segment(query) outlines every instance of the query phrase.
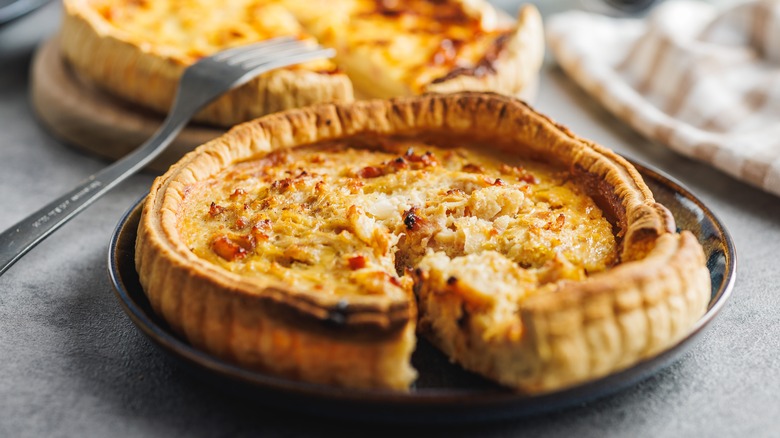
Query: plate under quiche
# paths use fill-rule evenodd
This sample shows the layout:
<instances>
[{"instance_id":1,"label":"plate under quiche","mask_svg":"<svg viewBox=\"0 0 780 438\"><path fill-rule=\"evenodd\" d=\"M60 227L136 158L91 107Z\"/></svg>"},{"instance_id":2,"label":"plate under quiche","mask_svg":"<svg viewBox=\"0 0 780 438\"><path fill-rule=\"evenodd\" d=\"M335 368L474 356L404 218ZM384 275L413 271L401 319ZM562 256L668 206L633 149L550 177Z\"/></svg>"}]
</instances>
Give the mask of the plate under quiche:
<instances>
[{"instance_id":1,"label":"plate under quiche","mask_svg":"<svg viewBox=\"0 0 780 438\"><path fill-rule=\"evenodd\" d=\"M194 346L235 364L288 378L343 387L405 389L415 380L410 358L418 335L426 337L454 362L510 388L535 393L567 387L615 372L657 354L686 335L706 309L710 296L710 278L701 247L690 232L678 232L668 210L656 202L636 169L613 152L580 138L515 99L491 93L457 93L340 104L325 104L271 115L241 125L191 153L156 180L144 206L134 255L139 278L153 309Z\"/></svg>"},{"instance_id":2,"label":"plate under quiche","mask_svg":"<svg viewBox=\"0 0 780 438\"><path fill-rule=\"evenodd\" d=\"M507 19L484 0L449 0L433 2L417 0L381 1L369 0L235 0L228 2L195 0L64 0L65 14L60 37L61 52L79 75L112 94L160 112L168 112L181 72L194 61L223 49L256 42L279 36L292 36L336 48L336 61L320 60L267 73L220 98L195 117L201 121L222 126L229 126L272 112L319 102L350 101L355 97L385 97L468 90L486 90L512 95L527 93L535 82L543 57L543 35L541 19L534 6L522 6L516 21Z\"/></svg>"}]
</instances>

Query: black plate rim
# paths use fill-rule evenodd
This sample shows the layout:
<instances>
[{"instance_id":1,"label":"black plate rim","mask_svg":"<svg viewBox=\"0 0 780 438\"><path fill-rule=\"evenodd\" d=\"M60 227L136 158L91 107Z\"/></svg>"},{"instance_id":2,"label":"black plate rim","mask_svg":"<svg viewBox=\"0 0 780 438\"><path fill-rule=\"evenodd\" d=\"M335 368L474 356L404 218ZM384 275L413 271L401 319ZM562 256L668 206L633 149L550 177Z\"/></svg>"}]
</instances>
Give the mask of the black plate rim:
<instances>
[{"instance_id":1,"label":"black plate rim","mask_svg":"<svg viewBox=\"0 0 780 438\"><path fill-rule=\"evenodd\" d=\"M407 392L384 390L360 390L340 388L291 380L245 369L223 361L194 348L154 321L131 297L122 280L117 254L118 244L126 225L134 215L138 215L146 194L133 204L121 217L111 237L108 254L108 270L115 294L123 309L138 329L166 352L208 374L212 374L250 385L253 391L269 391L306 399L310 401L360 403L363 408L386 407L432 408L438 411L456 409L461 412L464 407L475 409L473 413L456 420L505 418L533 415L558 409L598 398L621 390L645 378L666 366L683 353L682 348L697 338L724 306L731 295L736 279L736 250L730 234L720 220L706 205L675 179L652 167L629 160L645 178L650 178L696 204L710 220L723 238L726 262L721 284L711 299L707 311L686 336L657 355L639 362L626 369L586 383L539 395L529 395L498 388L494 391L476 392L462 389L426 389ZM495 408L512 408L492 415L488 411Z\"/></svg>"}]
</instances>

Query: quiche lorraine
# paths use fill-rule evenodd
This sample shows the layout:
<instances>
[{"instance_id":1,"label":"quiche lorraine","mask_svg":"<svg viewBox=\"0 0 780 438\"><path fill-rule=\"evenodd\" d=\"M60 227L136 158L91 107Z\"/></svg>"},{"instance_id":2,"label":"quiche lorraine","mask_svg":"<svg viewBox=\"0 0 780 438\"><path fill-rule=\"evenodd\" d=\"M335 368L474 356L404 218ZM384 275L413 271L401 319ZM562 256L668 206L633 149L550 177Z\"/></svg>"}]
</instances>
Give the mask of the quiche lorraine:
<instances>
[{"instance_id":1,"label":"quiche lorraine","mask_svg":"<svg viewBox=\"0 0 780 438\"><path fill-rule=\"evenodd\" d=\"M505 18L484 0L236 0L228 2L207 0L64 0L65 16L59 42L63 55L80 75L111 93L160 112L166 112L171 105L178 79L186 66L203 57L224 49L280 36L293 36L337 49L336 62L321 60L267 73L221 98L201 112L195 119L227 127L272 112L318 102L349 101L355 97L385 97L468 90L484 90L516 95L532 90L543 56L543 35L541 19L534 6L523 6L516 21Z\"/></svg>"},{"instance_id":2,"label":"quiche lorraine","mask_svg":"<svg viewBox=\"0 0 780 438\"><path fill-rule=\"evenodd\" d=\"M707 308L711 285L702 248L690 232L677 232L670 212L656 201L636 170L612 151L579 138L514 98L491 93L464 92L339 104L325 104L274 114L243 124L190 153L156 180L144 205L136 245L136 266L142 285L155 311L194 346L237 364L287 378L346 387L405 389L416 379L410 360L418 334L426 337L459 365L517 390L540 393L576 384L619 370L664 350L685 335Z\"/></svg>"}]
</instances>

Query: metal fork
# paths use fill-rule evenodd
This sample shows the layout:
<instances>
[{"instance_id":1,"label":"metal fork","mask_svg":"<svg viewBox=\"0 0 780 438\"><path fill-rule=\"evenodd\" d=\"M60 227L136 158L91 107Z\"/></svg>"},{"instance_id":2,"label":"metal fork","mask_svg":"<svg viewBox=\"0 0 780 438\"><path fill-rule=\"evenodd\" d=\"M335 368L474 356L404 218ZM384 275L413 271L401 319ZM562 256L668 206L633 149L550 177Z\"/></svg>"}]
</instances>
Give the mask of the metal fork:
<instances>
[{"instance_id":1,"label":"metal fork","mask_svg":"<svg viewBox=\"0 0 780 438\"><path fill-rule=\"evenodd\" d=\"M270 70L320 58L334 57L334 50L309 46L291 37L282 37L247 46L230 49L200 60L186 69L181 78L172 108L162 125L151 138L125 157L88 178L82 183L0 234L0 275L31 249L111 189L145 166L164 150L192 117L204 106L231 89L247 82L254 77Z\"/></svg>"}]
</instances>

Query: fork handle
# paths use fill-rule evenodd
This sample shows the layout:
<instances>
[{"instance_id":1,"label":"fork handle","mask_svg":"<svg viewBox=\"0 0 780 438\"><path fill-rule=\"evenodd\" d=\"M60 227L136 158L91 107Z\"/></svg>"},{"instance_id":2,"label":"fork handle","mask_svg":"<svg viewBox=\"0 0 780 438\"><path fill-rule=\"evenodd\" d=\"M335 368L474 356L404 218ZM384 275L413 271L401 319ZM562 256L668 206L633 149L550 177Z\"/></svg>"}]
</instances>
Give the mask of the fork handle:
<instances>
[{"instance_id":1,"label":"fork handle","mask_svg":"<svg viewBox=\"0 0 780 438\"><path fill-rule=\"evenodd\" d=\"M20 221L0 234L0 276L20 258L48 236L82 211L96 200L150 162L171 143L193 114L183 114L179 111L172 111L154 135L135 150L120 160L92 175L83 182L71 190Z\"/></svg>"}]
</instances>

